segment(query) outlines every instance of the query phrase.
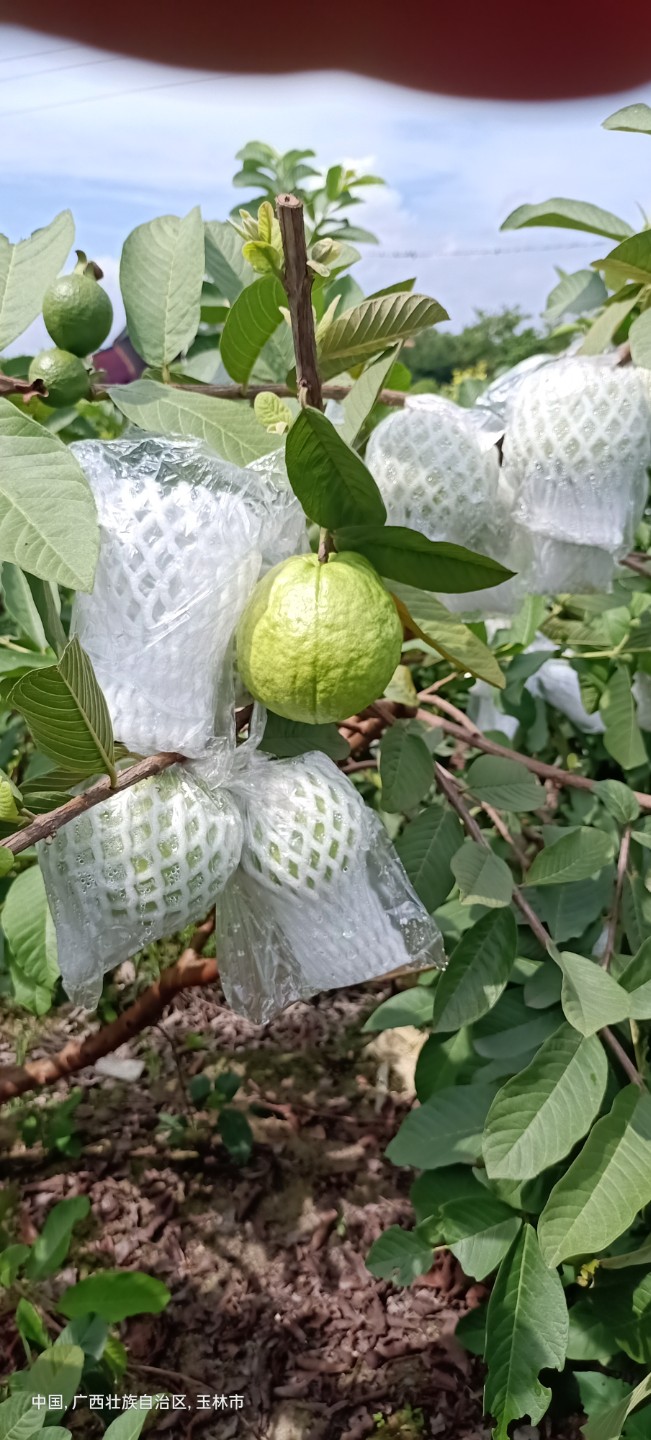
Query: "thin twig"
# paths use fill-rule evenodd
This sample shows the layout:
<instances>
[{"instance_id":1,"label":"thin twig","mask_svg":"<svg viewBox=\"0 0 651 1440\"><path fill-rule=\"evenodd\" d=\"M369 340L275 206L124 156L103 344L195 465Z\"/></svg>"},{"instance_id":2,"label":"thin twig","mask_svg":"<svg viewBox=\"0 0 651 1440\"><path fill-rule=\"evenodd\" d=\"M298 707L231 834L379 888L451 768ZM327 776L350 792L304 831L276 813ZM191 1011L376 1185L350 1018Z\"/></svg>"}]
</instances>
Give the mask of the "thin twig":
<instances>
[{"instance_id":1,"label":"thin twig","mask_svg":"<svg viewBox=\"0 0 651 1440\"><path fill-rule=\"evenodd\" d=\"M517 856L523 871L527 870L530 863L525 846L519 836L512 834L497 810L485 801L480 801L481 807L487 815L496 830L509 846L510 845Z\"/></svg>"},{"instance_id":2,"label":"thin twig","mask_svg":"<svg viewBox=\"0 0 651 1440\"><path fill-rule=\"evenodd\" d=\"M304 222L303 203L294 195L284 194L277 197L276 208L282 239L284 259L283 281L289 306L296 363L297 393L300 401L318 409L323 409L321 383L317 363L317 354L311 294L312 290L312 276L309 272Z\"/></svg>"},{"instance_id":3,"label":"thin twig","mask_svg":"<svg viewBox=\"0 0 651 1440\"><path fill-rule=\"evenodd\" d=\"M534 774L560 787L573 788L594 792L595 788L595 780L534 759L520 752L488 739L482 732L474 728L471 736L469 729L453 722L433 716L423 709L418 709L416 718L433 727L440 728L443 732L484 753L498 756L517 761ZM643 792L634 791L635 798L643 811L651 812L651 796ZM440 705L440 697L436 696L429 701L437 710Z\"/></svg>"},{"instance_id":4,"label":"thin twig","mask_svg":"<svg viewBox=\"0 0 651 1440\"><path fill-rule=\"evenodd\" d=\"M447 715L456 723L464 728L472 735L480 733L477 726L472 722L466 713L444 697L437 693L436 687L432 686L426 690L418 693L418 701L426 703L430 703L438 710Z\"/></svg>"},{"instance_id":5,"label":"thin twig","mask_svg":"<svg viewBox=\"0 0 651 1440\"><path fill-rule=\"evenodd\" d=\"M631 826L627 825L623 830L617 867L616 882L612 908L609 919L606 941L603 954L601 958L601 964L604 969L608 969L614 952L618 929L620 908L630 849L631 831Z\"/></svg>"},{"instance_id":6,"label":"thin twig","mask_svg":"<svg viewBox=\"0 0 651 1440\"><path fill-rule=\"evenodd\" d=\"M649 567L651 564L651 556L643 555L631 552L620 561L620 563L633 571L642 575L647 579L651 579L651 570Z\"/></svg>"},{"instance_id":7,"label":"thin twig","mask_svg":"<svg viewBox=\"0 0 651 1440\"><path fill-rule=\"evenodd\" d=\"M0 1103L83 1070L105 1055L111 1053L144 1029L156 1023L176 994L185 989L212 984L217 980L219 972L216 959L203 959L202 952L215 926L214 912L195 932L188 947L174 964L163 971L158 981L142 993L135 1002L114 1021L89 1035L82 1041L71 1040L55 1055L20 1066L8 1066L0 1069Z\"/></svg>"},{"instance_id":8,"label":"thin twig","mask_svg":"<svg viewBox=\"0 0 651 1440\"><path fill-rule=\"evenodd\" d=\"M446 769L436 761L435 766L435 778L437 786L460 818L468 835L485 848L490 848L487 838L468 809L455 781ZM599 1033L603 1043L607 1045L620 1064L630 1082L644 1088L643 1078L610 1028L605 1026ZM524 918L544 950L548 950L551 938L537 915L518 887L514 886L512 900Z\"/></svg>"},{"instance_id":9,"label":"thin twig","mask_svg":"<svg viewBox=\"0 0 651 1440\"><path fill-rule=\"evenodd\" d=\"M192 393L198 393L215 398L231 400L249 400L262 393L271 393L282 398L297 398L295 389L283 383L269 383L244 386L236 385L186 384L179 382L172 382L171 388L175 388ZM344 401L352 389L351 385L326 383L321 386L322 398L339 401ZM377 396L378 401L390 407L404 407L407 392L388 389L384 389Z\"/></svg>"}]
</instances>

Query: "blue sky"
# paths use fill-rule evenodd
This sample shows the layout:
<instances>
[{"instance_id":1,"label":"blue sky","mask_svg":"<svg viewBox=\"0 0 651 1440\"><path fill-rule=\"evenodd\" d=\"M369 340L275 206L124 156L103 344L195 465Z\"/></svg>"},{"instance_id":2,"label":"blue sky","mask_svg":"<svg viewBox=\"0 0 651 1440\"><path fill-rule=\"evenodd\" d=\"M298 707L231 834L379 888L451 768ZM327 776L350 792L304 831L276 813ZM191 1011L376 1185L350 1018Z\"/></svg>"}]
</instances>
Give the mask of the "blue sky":
<instances>
[{"instance_id":1,"label":"blue sky","mask_svg":"<svg viewBox=\"0 0 651 1440\"><path fill-rule=\"evenodd\" d=\"M279 148L311 145L324 165L343 159L362 161L389 181L355 212L355 220L380 234L380 246L366 249L357 273L366 289L415 273L419 289L437 297L458 326L471 318L474 308L516 303L536 316L556 279L554 263L576 270L601 254L599 238L541 229L501 235L498 225L515 205L558 195L590 200L636 221L638 203L651 212L651 144L648 137L602 131L600 122L620 105L639 98L651 103L651 87L595 99L533 106L429 96L342 73L273 77L235 77L179 70L110 55L16 27L0 26L0 119L13 144L3 148L1 229L14 241L47 222L61 207L70 206L77 222L77 244L103 264L120 321L117 268L122 240L133 226L161 212L184 213L198 201L206 218L224 218L233 203L234 154L249 139L263 139Z\"/></svg>"}]
</instances>

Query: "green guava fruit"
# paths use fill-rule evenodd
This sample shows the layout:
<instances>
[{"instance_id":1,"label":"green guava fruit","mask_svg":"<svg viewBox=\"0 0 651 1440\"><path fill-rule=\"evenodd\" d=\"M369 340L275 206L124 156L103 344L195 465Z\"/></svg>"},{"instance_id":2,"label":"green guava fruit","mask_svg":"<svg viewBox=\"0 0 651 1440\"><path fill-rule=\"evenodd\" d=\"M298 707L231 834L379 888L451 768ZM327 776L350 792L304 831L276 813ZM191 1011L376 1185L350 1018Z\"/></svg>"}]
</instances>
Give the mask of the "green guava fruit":
<instances>
[{"instance_id":1,"label":"green guava fruit","mask_svg":"<svg viewBox=\"0 0 651 1440\"><path fill-rule=\"evenodd\" d=\"M48 390L47 403L56 408L60 408L73 405L79 400L88 396L89 390L89 376L87 368L79 357L63 349L55 348L40 352L31 362L28 373L30 382L38 378L43 381Z\"/></svg>"},{"instance_id":2,"label":"green guava fruit","mask_svg":"<svg viewBox=\"0 0 651 1440\"><path fill-rule=\"evenodd\" d=\"M242 679L251 695L278 715L303 723L328 723L360 712L383 692L399 664L403 631L394 601L369 562L353 552L332 554L327 563L320 563L315 555L294 556L273 568L256 586L240 621L237 637L238 665Z\"/></svg>"},{"instance_id":3,"label":"green guava fruit","mask_svg":"<svg viewBox=\"0 0 651 1440\"><path fill-rule=\"evenodd\" d=\"M79 251L80 261L72 273L58 277L47 290L43 302L43 317L47 330L55 345L79 357L86 357L99 349L108 336L113 320L113 307L108 295L98 282L93 262L87 263L85 257Z\"/></svg>"}]
</instances>

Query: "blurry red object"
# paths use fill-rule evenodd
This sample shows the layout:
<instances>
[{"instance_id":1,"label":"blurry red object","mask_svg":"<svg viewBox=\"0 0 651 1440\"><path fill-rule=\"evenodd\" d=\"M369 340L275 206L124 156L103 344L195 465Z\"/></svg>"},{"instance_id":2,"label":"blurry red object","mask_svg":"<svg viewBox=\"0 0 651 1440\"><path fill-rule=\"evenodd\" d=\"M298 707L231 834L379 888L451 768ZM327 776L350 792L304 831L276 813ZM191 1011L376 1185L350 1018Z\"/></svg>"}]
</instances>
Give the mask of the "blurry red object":
<instances>
[{"instance_id":1,"label":"blurry red object","mask_svg":"<svg viewBox=\"0 0 651 1440\"><path fill-rule=\"evenodd\" d=\"M66 0L19 15L0 0L0 16L10 23L19 22L101 48L151 60L224 73L277 73L327 69L351 71L423 90L474 97L539 100L619 92L639 86L651 78L651 6L647 0L630 0L621 17L611 0L548 0L531 6L523 0L506 0L492 5L483 0L467 0L462 4L429 0L362 0L344 5L338 0L319 7L292 0L271 7L268 0L248 0L247 4L179 6L176 0L158 0L154 6L118 0L106 6L88 4L86 0Z\"/></svg>"}]
</instances>

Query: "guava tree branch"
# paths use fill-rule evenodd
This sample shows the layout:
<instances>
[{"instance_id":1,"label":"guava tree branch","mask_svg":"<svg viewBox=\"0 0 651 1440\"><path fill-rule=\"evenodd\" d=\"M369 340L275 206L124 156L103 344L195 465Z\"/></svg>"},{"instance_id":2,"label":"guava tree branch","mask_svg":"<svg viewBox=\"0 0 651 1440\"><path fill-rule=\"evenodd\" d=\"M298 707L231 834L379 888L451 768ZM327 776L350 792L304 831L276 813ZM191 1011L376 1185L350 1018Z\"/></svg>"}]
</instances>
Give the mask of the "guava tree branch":
<instances>
[{"instance_id":1,"label":"guava tree branch","mask_svg":"<svg viewBox=\"0 0 651 1440\"><path fill-rule=\"evenodd\" d=\"M594 791L596 782L592 779L534 759L518 751L488 739L466 716L464 726L453 721L431 715L424 708L417 711L417 717L429 725L433 725L466 744L485 753L517 761L541 779L550 781L557 786ZM445 714L457 709L441 697L428 694L426 702ZM641 810L651 813L651 796L643 792L633 791Z\"/></svg>"},{"instance_id":2,"label":"guava tree branch","mask_svg":"<svg viewBox=\"0 0 651 1440\"><path fill-rule=\"evenodd\" d=\"M283 282L288 298L296 363L297 391L300 402L323 410L321 382L318 370L316 342L312 304L312 276L309 272L302 202L292 195L284 194L277 197L276 206L282 241L284 257Z\"/></svg>"},{"instance_id":3,"label":"guava tree branch","mask_svg":"<svg viewBox=\"0 0 651 1440\"><path fill-rule=\"evenodd\" d=\"M249 401L262 393L271 393L282 398L296 398L296 390L286 384L273 382L243 386L235 384L224 385L202 384L186 384L179 382L171 382L171 387L190 392L198 393L220 399ZM353 387L346 384L324 383L321 387L322 398L340 401L345 400ZM404 407L407 392L384 388L378 395L377 399L387 406L396 407Z\"/></svg>"},{"instance_id":4,"label":"guava tree branch","mask_svg":"<svg viewBox=\"0 0 651 1440\"><path fill-rule=\"evenodd\" d=\"M60 1051L46 1058L0 1069L0 1104L78 1072L91 1065L158 1021L176 994L188 988L210 985L217 980L219 972L216 959L203 959L202 952L215 926L214 912L196 931L189 945L174 964L164 970L158 981L143 992L134 1003L112 1022L80 1040L69 1041Z\"/></svg>"},{"instance_id":5,"label":"guava tree branch","mask_svg":"<svg viewBox=\"0 0 651 1440\"><path fill-rule=\"evenodd\" d=\"M469 810L453 777L440 763L435 762L435 780L437 787L446 798L461 820L467 834L484 848L490 848L488 839ZM643 1078L617 1038L609 1027L604 1027L598 1032L601 1039L618 1061L629 1081L642 1088L644 1084ZM512 898L513 903L520 912L546 953L551 938L535 912L523 895L518 886L514 886Z\"/></svg>"}]
</instances>

